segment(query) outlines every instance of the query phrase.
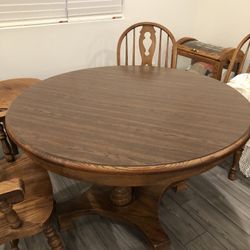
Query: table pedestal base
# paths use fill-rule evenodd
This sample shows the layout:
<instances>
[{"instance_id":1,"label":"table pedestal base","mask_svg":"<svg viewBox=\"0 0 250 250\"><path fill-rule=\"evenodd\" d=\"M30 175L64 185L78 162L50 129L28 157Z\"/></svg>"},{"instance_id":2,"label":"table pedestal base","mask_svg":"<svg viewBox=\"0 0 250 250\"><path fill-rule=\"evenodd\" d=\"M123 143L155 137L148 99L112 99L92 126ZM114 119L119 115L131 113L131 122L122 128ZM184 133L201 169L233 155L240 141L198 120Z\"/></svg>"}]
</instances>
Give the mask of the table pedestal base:
<instances>
[{"instance_id":1,"label":"table pedestal base","mask_svg":"<svg viewBox=\"0 0 250 250\"><path fill-rule=\"evenodd\" d=\"M71 227L72 220L80 216L91 214L96 214L113 219L122 221L129 224L135 225L138 229L142 231L147 238L151 246L151 248L156 250L167 249L170 244L170 240L162 228L158 216L158 209L161 196L169 185L161 185L157 186L139 187L132 188L132 198L130 203L124 206L116 206L112 201L113 188L104 186L94 186L84 193L81 196L69 201L64 202L57 205L57 213L59 225L62 230Z\"/></svg>"}]
</instances>

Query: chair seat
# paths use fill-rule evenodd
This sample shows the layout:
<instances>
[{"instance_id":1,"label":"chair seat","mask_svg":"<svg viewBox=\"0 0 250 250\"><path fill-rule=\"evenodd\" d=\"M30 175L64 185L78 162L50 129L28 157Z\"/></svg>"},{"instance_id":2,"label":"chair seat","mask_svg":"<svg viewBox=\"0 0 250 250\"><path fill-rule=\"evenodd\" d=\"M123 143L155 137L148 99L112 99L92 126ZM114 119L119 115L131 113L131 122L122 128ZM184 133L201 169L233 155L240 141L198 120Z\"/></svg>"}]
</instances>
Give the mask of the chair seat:
<instances>
[{"instance_id":1,"label":"chair seat","mask_svg":"<svg viewBox=\"0 0 250 250\"><path fill-rule=\"evenodd\" d=\"M53 201L52 188L50 180L47 171L40 167L36 165L23 153L22 156L16 159L16 161L12 163L8 163L4 160L0 160L0 182L14 178L19 178L23 180L25 188L25 192L24 201L13 206L23 223L20 228L16 229L11 229L9 225L5 219L2 213L0 213L0 244L17 238L21 238L32 235L36 234L42 231L42 227L49 219L51 215L53 208Z\"/></svg>"},{"instance_id":2,"label":"chair seat","mask_svg":"<svg viewBox=\"0 0 250 250\"><path fill-rule=\"evenodd\" d=\"M6 114L7 110L15 98L19 95L27 88L41 81L41 80L33 78L21 78L17 79L12 79L8 80L0 81L0 117L4 117Z\"/></svg>"}]
</instances>

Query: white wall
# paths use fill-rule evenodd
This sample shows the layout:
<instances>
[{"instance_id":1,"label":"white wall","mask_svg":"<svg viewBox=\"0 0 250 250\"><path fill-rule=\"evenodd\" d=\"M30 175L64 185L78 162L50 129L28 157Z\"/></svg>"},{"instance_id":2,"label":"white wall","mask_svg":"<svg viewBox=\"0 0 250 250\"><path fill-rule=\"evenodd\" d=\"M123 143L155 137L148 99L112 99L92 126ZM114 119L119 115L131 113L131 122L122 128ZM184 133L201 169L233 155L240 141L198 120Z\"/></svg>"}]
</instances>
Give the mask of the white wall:
<instances>
[{"instance_id":1,"label":"white wall","mask_svg":"<svg viewBox=\"0 0 250 250\"><path fill-rule=\"evenodd\" d=\"M153 21L161 23L170 29L176 37L182 37L186 29L192 33L193 26L191 25L194 21L194 12L193 3L197 0L160 0L156 1L142 0L125 0L125 16L124 20L119 20L99 21L88 23L61 24L39 27L32 27L5 29L0 29L0 63L1 67L0 74L0 79L29 76L33 77L44 78L60 73L77 69L106 65L112 65L116 64L116 44L119 36L126 27L138 21Z\"/></svg>"},{"instance_id":2,"label":"white wall","mask_svg":"<svg viewBox=\"0 0 250 250\"><path fill-rule=\"evenodd\" d=\"M62 24L38 27L30 27L10 29L0 29L0 79L29 76L31 77L46 78L50 76L64 72L83 68L107 65L114 65L116 62L116 44L120 34L128 26L138 21L153 21L161 23L170 29L174 34L177 39L184 36L192 36L203 41L224 46L235 46L244 35L249 33L250 9L250 0L240 0L236 1L230 0L211 0L207 2L199 0L125 0L125 16L124 20L100 21L89 23Z\"/></svg>"},{"instance_id":3,"label":"white wall","mask_svg":"<svg viewBox=\"0 0 250 250\"><path fill-rule=\"evenodd\" d=\"M198 39L202 39L202 40L210 43L228 47L235 47L243 37L247 35L250 31L250 0L215 0L205 1L197 0L196 7L198 11L195 15L194 32L194 36Z\"/></svg>"}]
</instances>

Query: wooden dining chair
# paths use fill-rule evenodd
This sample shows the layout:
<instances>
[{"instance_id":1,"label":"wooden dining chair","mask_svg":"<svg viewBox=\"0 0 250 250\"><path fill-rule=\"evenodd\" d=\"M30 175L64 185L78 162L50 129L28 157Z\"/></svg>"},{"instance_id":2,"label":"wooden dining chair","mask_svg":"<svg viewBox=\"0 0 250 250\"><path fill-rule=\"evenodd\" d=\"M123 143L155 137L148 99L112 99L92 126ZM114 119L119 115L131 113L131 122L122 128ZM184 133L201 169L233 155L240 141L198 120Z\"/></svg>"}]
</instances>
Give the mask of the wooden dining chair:
<instances>
[{"instance_id":1,"label":"wooden dining chair","mask_svg":"<svg viewBox=\"0 0 250 250\"><path fill-rule=\"evenodd\" d=\"M2 143L2 148L4 156L7 161L14 161L15 157L18 153L18 150L16 146L8 136L5 129L5 116L7 111L14 99L24 91L24 90L40 81L39 79L29 78L21 78L17 79L14 79L2 81L0 81L0 139ZM3 140L5 139L7 135L7 140Z\"/></svg>"},{"instance_id":2,"label":"wooden dining chair","mask_svg":"<svg viewBox=\"0 0 250 250\"><path fill-rule=\"evenodd\" d=\"M235 50L229 65L224 79L224 83L225 83L229 82L233 69L234 69L237 62L237 58L238 54L242 51L244 54L242 61L239 64L236 73L237 74L244 73L242 72L250 73L249 53L250 43L250 32L248 35L243 38Z\"/></svg>"},{"instance_id":3,"label":"wooden dining chair","mask_svg":"<svg viewBox=\"0 0 250 250\"><path fill-rule=\"evenodd\" d=\"M177 46L176 41L173 35L170 30L163 26L159 24L151 22L139 22L127 28L121 35L118 41L117 48L117 66L124 65L126 66L131 65L154 66L170 68L176 68L177 60ZM186 181L182 181L174 184L173 188L176 192L183 191L187 189Z\"/></svg>"},{"instance_id":4,"label":"wooden dining chair","mask_svg":"<svg viewBox=\"0 0 250 250\"><path fill-rule=\"evenodd\" d=\"M117 65L143 65L152 66L152 65L161 67L162 66L172 68L176 68L177 48L176 41L173 35L170 30L163 26L159 24L150 22L141 22L133 25L126 29L122 34L119 39L117 47Z\"/></svg>"},{"instance_id":5,"label":"wooden dining chair","mask_svg":"<svg viewBox=\"0 0 250 250\"><path fill-rule=\"evenodd\" d=\"M53 210L53 201L52 188L47 171L42 168L37 166L24 154L22 154L13 162L8 162L4 160L0 160L0 245L9 242L12 250L19 250L18 245L19 239L37 234L43 231L48 241L49 246L54 250L62 250L63 248L60 239L55 230L54 230L50 221ZM35 245L33 249L39 249Z\"/></svg>"},{"instance_id":6,"label":"wooden dining chair","mask_svg":"<svg viewBox=\"0 0 250 250\"><path fill-rule=\"evenodd\" d=\"M236 65L238 63L236 59L238 55L238 54L243 52L244 54L242 61L239 63L238 68L236 71L236 75L244 72L249 73L250 73L249 53L250 43L250 34L249 34L243 38L237 47L233 55L229 65L224 79L224 83L225 83L229 82L232 72ZM243 149L241 148L236 152L234 153L233 162L231 167L229 171L228 177L230 180L234 180L238 177L236 176L238 165L239 167L239 162Z\"/></svg>"}]
</instances>

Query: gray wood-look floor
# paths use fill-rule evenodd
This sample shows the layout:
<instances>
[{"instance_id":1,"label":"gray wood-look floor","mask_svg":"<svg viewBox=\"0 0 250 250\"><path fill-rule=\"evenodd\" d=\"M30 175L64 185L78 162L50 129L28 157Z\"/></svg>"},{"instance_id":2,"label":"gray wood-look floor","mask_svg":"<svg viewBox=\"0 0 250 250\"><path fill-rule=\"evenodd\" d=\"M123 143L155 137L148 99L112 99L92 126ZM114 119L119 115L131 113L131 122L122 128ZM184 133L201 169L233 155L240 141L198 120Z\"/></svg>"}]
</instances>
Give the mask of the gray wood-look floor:
<instances>
[{"instance_id":1,"label":"gray wood-look floor","mask_svg":"<svg viewBox=\"0 0 250 250\"><path fill-rule=\"evenodd\" d=\"M234 182L228 180L227 175L228 167L231 163L231 158L227 158L220 167L216 167L200 176L194 177L188 181L189 190L176 194L170 189L163 198L159 213L163 228L165 229L172 241L171 250L214 250L219 249L242 250L250 250L250 179L246 179L242 175ZM89 250L126 250L135 249L139 250L148 249L147 242L143 235L135 229L98 216L89 216L76 220L73 229L59 233L67 250L77 250L84 249ZM69 198L80 192L84 191L89 185L85 183L76 182L53 174L52 178L56 200L61 201ZM44 236L42 234L21 240L20 248L25 250L29 249L42 250L49 249ZM0 250L9 249L8 246L1 245Z\"/></svg>"}]
</instances>

